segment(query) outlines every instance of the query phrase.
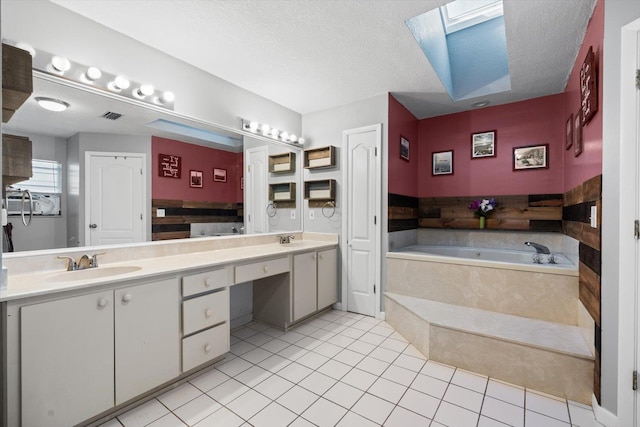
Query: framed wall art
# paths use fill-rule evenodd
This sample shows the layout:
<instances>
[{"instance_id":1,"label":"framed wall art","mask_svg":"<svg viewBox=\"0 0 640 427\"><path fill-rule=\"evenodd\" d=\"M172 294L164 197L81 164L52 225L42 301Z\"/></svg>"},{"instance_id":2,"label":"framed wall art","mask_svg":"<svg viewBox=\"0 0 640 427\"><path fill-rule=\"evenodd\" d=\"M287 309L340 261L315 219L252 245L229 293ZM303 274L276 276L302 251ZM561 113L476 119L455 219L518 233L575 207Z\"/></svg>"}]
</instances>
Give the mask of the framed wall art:
<instances>
[{"instance_id":1,"label":"framed wall art","mask_svg":"<svg viewBox=\"0 0 640 427\"><path fill-rule=\"evenodd\" d=\"M227 180L227 171L226 169L222 169L214 168L213 171L213 181L216 182L226 182Z\"/></svg>"},{"instance_id":2,"label":"framed wall art","mask_svg":"<svg viewBox=\"0 0 640 427\"><path fill-rule=\"evenodd\" d=\"M548 144L544 144L540 145L535 145L519 147L515 147L513 150L513 170L528 170L533 169L548 168Z\"/></svg>"},{"instance_id":3,"label":"framed wall art","mask_svg":"<svg viewBox=\"0 0 640 427\"><path fill-rule=\"evenodd\" d=\"M583 151L582 130L581 111L579 111L574 118L573 135L574 157L578 157Z\"/></svg>"},{"instance_id":4,"label":"framed wall art","mask_svg":"<svg viewBox=\"0 0 640 427\"><path fill-rule=\"evenodd\" d=\"M432 176L442 175L446 175L453 174L453 150L448 150L450 151L434 152L432 154Z\"/></svg>"},{"instance_id":5,"label":"framed wall art","mask_svg":"<svg viewBox=\"0 0 640 427\"><path fill-rule=\"evenodd\" d=\"M494 130L475 133L471 133L471 158L496 157L497 130Z\"/></svg>"},{"instance_id":6,"label":"framed wall art","mask_svg":"<svg viewBox=\"0 0 640 427\"><path fill-rule=\"evenodd\" d=\"M190 173L190 187L195 188L202 188L203 186L203 172L201 171L191 170Z\"/></svg>"},{"instance_id":7,"label":"framed wall art","mask_svg":"<svg viewBox=\"0 0 640 427\"><path fill-rule=\"evenodd\" d=\"M181 177L181 157L173 155L167 154L159 154L159 158L158 169L160 177L164 177L180 179Z\"/></svg>"},{"instance_id":8,"label":"framed wall art","mask_svg":"<svg viewBox=\"0 0 640 427\"><path fill-rule=\"evenodd\" d=\"M591 120L598 110L598 90L597 86L596 57L592 45L588 51L580 70L580 93L581 109L580 107L581 124L584 126Z\"/></svg>"},{"instance_id":9,"label":"framed wall art","mask_svg":"<svg viewBox=\"0 0 640 427\"><path fill-rule=\"evenodd\" d=\"M401 136L400 139L400 158L404 160L409 161L410 157L409 158L410 152L410 144L409 140Z\"/></svg>"},{"instance_id":10,"label":"framed wall art","mask_svg":"<svg viewBox=\"0 0 640 427\"><path fill-rule=\"evenodd\" d=\"M568 150L573 144L573 127L574 125L573 120L573 116L571 113L570 115L566 122L565 127L565 149Z\"/></svg>"}]
</instances>

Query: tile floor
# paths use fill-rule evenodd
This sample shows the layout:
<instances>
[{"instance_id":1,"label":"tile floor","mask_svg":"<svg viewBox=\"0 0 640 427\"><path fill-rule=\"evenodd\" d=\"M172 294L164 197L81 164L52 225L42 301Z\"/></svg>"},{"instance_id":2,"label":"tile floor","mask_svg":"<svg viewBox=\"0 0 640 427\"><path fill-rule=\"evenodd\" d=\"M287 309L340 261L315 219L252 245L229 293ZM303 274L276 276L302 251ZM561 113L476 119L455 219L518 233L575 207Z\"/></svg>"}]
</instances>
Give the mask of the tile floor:
<instances>
[{"instance_id":1,"label":"tile floor","mask_svg":"<svg viewBox=\"0 0 640 427\"><path fill-rule=\"evenodd\" d=\"M601 426L595 420L591 407L572 402L427 360L386 322L351 313L330 310L285 333L258 323L251 323L232 331L231 350L224 362L193 380L106 423L102 427L254 426L261 427L345 426L350 427L380 426L399 427L427 426L438 427L493 427L516 426L538 427Z\"/></svg>"}]
</instances>

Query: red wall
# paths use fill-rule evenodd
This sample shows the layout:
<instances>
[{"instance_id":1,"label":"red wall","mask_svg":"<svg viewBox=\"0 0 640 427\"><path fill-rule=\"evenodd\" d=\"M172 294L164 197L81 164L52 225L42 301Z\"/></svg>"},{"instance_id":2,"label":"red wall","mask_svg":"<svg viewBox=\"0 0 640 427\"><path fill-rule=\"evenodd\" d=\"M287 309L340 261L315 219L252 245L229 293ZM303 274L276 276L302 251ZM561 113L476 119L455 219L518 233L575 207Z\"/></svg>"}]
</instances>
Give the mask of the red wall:
<instances>
[{"instance_id":1,"label":"red wall","mask_svg":"<svg viewBox=\"0 0 640 427\"><path fill-rule=\"evenodd\" d=\"M224 203L240 203L244 200L240 184L243 168L243 153L233 153L178 141L153 136L152 141L152 199L160 199L217 202ZM169 154L181 156L182 167L180 179L160 177L158 173L159 167L159 154ZM189 183L190 170L203 171L203 188L190 188ZM227 182L213 182L213 168L227 169Z\"/></svg>"},{"instance_id":2,"label":"red wall","mask_svg":"<svg viewBox=\"0 0 640 427\"><path fill-rule=\"evenodd\" d=\"M418 189L419 197L475 196L564 193L564 183L563 147L564 141L564 93L524 101L421 120L419 124L419 162ZM513 147L549 144L549 169L544 169L513 171ZM471 133L497 129L496 157L471 159ZM454 150L453 175L432 176L432 152Z\"/></svg>"},{"instance_id":3,"label":"red wall","mask_svg":"<svg viewBox=\"0 0 640 427\"><path fill-rule=\"evenodd\" d=\"M418 164L419 158L418 119L411 113L389 93L389 120L388 149L389 153L388 168L389 181L388 186L388 192L407 196L418 197ZM410 149L409 162L400 158L400 138L401 136L410 141Z\"/></svg>"},{"instance_id":4,"label":"red wall","mask_svg":"<svg viewBox=\"0 0 640 427\"><path fill-rule=\"evenodd\" d=\"M588 124L582 128L583 141L583 151L578 157L574 157L573 147L566 151L564 157L565 191L572 189L586 180L602 173L602 135L603 131L602 124L602 70L602 49L604 34L604 0L598 0L592 16L588 25L584 40L576 59L575 63L565 90L564 118L565 122L572 113L575 118L580 106L579 72L588 50L592 46L596 56L599 106L598 111Z\"/></svg>"}]
</instances>

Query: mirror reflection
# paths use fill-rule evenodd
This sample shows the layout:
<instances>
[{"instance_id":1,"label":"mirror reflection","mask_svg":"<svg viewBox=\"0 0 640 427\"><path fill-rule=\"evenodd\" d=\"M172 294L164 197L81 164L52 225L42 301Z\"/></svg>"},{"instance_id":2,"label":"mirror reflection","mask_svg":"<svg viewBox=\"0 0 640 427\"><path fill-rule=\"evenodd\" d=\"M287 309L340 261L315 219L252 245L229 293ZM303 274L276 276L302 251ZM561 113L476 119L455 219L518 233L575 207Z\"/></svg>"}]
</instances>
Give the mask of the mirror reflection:
<instances>
[{"instance_id":1,"label":"mirror reflection","mask_svg":"<svg viewBox=\"0 0 640 427\"><path fill-rule=\"evenodd\" d=\"M20 251L212 236L301 230L301 156L298 147L279 144L218 128L214 125L69 86L53 77L34 75L32 95L3 127L4 157L12 158L6 151L8 139L27 137L31 142L32 178L3 176L3 197L9 216L4 238L4 251ZM46 111L37 104L36 96L63 100L70 106L63 112ZM285 156L290 158L290 166L280 164ZM29 190L32 203L24 190Z\"/></svg>"}]
</instances>

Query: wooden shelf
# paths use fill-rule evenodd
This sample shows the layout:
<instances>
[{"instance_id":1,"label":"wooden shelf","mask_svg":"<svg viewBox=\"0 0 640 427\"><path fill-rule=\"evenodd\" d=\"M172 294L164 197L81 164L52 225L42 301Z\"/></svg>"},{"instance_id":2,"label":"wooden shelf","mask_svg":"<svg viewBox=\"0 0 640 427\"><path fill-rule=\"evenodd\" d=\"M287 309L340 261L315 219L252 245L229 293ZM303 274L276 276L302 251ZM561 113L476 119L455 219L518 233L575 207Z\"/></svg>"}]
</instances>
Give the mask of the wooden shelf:
<instances>
[{"instance_id":1,"label":"wooden shelf","mask_svg":"<svg viewBox=\"0 0 640 427\"><path fill-rule=\"evenodd\" d=\"M6 134L2 134L2 182L3 188L10 185L30 179L32 175L32 144L29 138Z\"/></svg>"},{"instance_id":2,"label":"wooden shelf","mask_svg":"<svg viewBox=\"0 0 640 427\"><path fill-rule=\"evenodd\" d=\"M276 202L291 202L296 200L296 183L292 182L286 182L284 183L275 183L269 185L269 200Z\"/></svg>"},{"instance_id":3,"label":"wooden shelf","mask_svg":"<svg viewBox=\"0 0 640 427\"><path fill-rule=\"evenodd\" d=\"M273 155L269 155L269 172L277 174L278 173L290 173L295 172L295 153L291 152L281 154Z\"/></svg>"},{"instance_id":4,"label":"wooden shelf","mask_svg":"<svg viewBox=\"0 0 640 427\"><path fill-rule=\"evenodd\" d=\"M327 179L327 180L305 181L305 199L312 201L335 201L336 185L336 181L332 179Z\"/></svg>"},{"instance_id":5,"label":"wooden shelf","mask_svg":"<svg viewBox=\"0 0 640 427\"><path fill-rule=\"evenodd\" d=\"M309 149L304 151L304 168L309 169L331 168L336 166L336 150L334 146L328 146L319 148Z\"/></svg>"},{"instance_id":6,"label":"wooden shelf","mask_svg":"<svg viewBox=\"0 0 640 427\"><path fill-rule=\"evenodd\" d=\"M27 100L33 91L32 74L32 57L27 51L2 43L2 121L5 123L10 120L16 110Z\"/></svg>"}]
</instances>

